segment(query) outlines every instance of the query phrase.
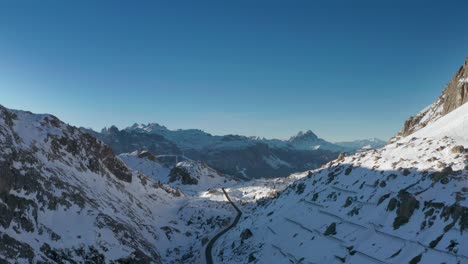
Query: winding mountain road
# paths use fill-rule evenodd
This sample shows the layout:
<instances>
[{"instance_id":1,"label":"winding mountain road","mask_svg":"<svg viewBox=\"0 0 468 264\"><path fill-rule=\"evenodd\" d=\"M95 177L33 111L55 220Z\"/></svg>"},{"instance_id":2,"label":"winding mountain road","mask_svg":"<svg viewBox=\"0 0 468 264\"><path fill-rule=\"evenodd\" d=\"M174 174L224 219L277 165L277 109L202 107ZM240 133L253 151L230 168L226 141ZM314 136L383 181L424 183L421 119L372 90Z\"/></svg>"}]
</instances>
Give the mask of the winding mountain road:
<instances>
[{"instance_id":1,"label":"winding mountain road","mask_svg":"<svg viewBox=\"0 0 468 264\"><path fill-rule=\"evenodd\" d=\"M237 215L232 224L217 234L211 239L207 245L205 252L205 256L206 262L208 264L214 264L212 256L212 250L213 246L218 239L227 232L231 229L236 226L240 219L242 215L242 213L237 206L233 203L228 194L225 190L223 187L222 190L229 203L232 205L237 212Z\"/></svg>"}]
</instances>

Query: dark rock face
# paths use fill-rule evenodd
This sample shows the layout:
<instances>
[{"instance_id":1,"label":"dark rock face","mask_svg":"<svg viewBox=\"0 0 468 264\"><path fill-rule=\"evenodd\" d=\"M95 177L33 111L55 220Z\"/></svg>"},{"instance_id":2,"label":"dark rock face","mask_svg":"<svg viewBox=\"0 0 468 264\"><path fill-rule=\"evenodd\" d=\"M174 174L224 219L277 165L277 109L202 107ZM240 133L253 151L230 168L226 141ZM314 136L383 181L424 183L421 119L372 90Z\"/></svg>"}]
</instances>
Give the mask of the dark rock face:
<instances>
[{"instance_id":1,"label":"dark rock face","mask_svg":"<svg viewBox=\"0 0 468 264\"><path fill-rule=\"evenodd\" d=\"M415 132L421 128L456 109L467 102L468 102L468 57L463 64L455 74L447 85L438 99L431 107L420 113L415 116L409 118L404 124L403 128L398 134L398 136L407 136Z\"/></svg>"},{"instance_id":2,"label":"dark rock face","mask_svg":"<svg viewBox=\"0 0 468 264\"><path fill-rule=\"evenodd\" d=\"M318 136L315 134L310 130L309 130L305 132L300 132L295 136L291 137L290 141L293 143L297 141L298 142L310 140L318 140Z\"/></svg>"},{"instance_id":3,"label":"dark rock face","mask_svg":"<svg viewBox=\"0 0 468 264\"><path fill-rule=\"evenodd\" d=\"M398 193L398 195L399 201L397 206L398 206L396 213L397 213L397 217L394 219L394 223L393 224L394 229L398 229L401 225L408 223L415 210L419 208L419 201L411 194L403 190Z\"/></svg>"},{"instance_id":4,"label":"dark rock face","mask_svg":"<svg viewBox=\"0 0 468 264\"><path fill-rule=\"evenodd\" d=\"M324 233L324 236L336 235L337 234L336 229L336 223L331 223L327 228Z\"/></svg>"},{"instance_id":5,"label":"dark rock face","mask_svg":"<svg viewBox=\"0 0 468 264\"><path fill-rule=\"evenodd\" d=\"M120 180L128 182L131 182L131 173L124 163L117 158L110 147L97 140L96 138L86 133L80 133L78 129L71 127L66 131L62 137L52 135L50 136L53 148L57 159L61 159L61 152L67 152L72 154L75 156L82 156L83 159L88 160L88 165L87 166L91 171L96 172L106 173L106 169L114 175ZM85 154L81 155L83 151Z\"/></svg>"},{"instance_id":6,"label":"dark rock face","mask_svg":"<svg viewBox=\"0 0 468 264\"><path fill-rule=\"evenodd\" d=\"M157 161L157 159L151 152L147 151L141 151L138 153L138 157L143 159L147 158L146 159L153 161Z\"/></svg>"},{"instance_id":7,"label":"dark rock face","mask_svg":"<svg viewBox=\"0 0 468 264\"><path fill-rule=\"evenodd\" d=\"M40 247L41 251L47 259L44 263L52 261L56 263L79 263L74 260L74 256L79 256L83 259L85 263L102 263L102 264L106 263L104 255L99 252L95 247L81 247L77 249L71 250L58 249L52 248L49 244L45 243Z\"/></svg>"},{"instance_id":8,"label":"dark rock face","mask_svg":"<svg viewBox=\"0 0 468 264\"><path fill-rule=\"evenodd\" d=\"M443 108L443 116L454 110L468 101L468 57L463 66L461 66L451 81L445 89L443 93L446 97L444 101Z\"/></svg>"},{"instance_id":9,"label":"dark rock face","mask_svg":"<svg viewBox=\"0 0 468 264\"><path fill-rule=\"evenodd\" d=\"M250 229L245 229L245 231L244 229L240 235L240 237L243 241L244 240L248 239L253 236L253 234Z\"/></svg>"},{"instance_id":10,"label":"dark rock face","mask_svg":"<svg viewBox=\"0 0 468 264\"><path fill-rule=\"evenodd\" d=\"M198 184L198 180L192 177L184 168L178 167L174 167L171 171L169 175L169 182L173 182L178 181L180 180L182 184L187 185L194 185Z\"/></svg>"},{"instance_id":11,"label":"dark rock face","mask_svg":"<svg viewBox=\"0 0 468 264\"><path fill-rule=\"evenodd\" d=\"M26 259L30 262L28 263L33 263L34 253L33 249L27 244L18 241L11 237L6 234L0 234L0 254L5 256L9 258L10 259Z\"/></svg>"},{"instance_id":12,"label":"dark rock face","mask_svg":"<svg viewBox=\"0 0 468 264\"><path fill-rule=\"evenodd\" d=\"M453 153L458 154L462 154L466 151L465 150L464 146L456 146L452 148L451 151Z\"/></svg>"}]
</instances>

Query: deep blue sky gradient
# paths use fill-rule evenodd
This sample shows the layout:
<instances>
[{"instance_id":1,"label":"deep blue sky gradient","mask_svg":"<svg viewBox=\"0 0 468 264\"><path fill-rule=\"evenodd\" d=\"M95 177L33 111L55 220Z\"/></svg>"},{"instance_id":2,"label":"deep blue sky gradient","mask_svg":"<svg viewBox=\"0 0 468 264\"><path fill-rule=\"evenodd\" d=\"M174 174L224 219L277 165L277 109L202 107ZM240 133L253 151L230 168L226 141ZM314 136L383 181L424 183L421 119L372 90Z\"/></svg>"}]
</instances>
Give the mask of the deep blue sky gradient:
<instances>
[{"instance_id":1,"label":"deep blue sky gradient","mask_svg":"<svg viewBox=\"0 0 468 264\"><path fill-rule=\"evenodd\" d=\"M249 1L245 0L227 1L46 1L0 1L0 104L12 108L51 113L72 124L97 129L114 124L121 128L136 122L157 122L172 128L200 128L214 134L238 134L286 138L300 130L311 129L320 136L331 141L373 137L388 139L400 129L405 119L434 101L468 54L467 1L373 1Z\"/></svg>"}]
</instances>

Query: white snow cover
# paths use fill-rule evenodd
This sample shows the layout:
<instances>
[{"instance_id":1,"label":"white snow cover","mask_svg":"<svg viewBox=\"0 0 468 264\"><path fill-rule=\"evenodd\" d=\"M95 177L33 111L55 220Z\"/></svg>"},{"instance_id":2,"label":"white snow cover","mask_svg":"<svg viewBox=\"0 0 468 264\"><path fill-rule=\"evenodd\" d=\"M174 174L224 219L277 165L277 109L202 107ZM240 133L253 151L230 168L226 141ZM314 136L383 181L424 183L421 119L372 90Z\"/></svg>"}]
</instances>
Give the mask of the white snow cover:
<instances>
[{"instance_id":1,"label":"white snow cover","mask_svg":"<svg viewBox=\"0 0 468 264\"><path fill-rule=\"evenodd\" d=\"M141 172L156 181L159 181L164 183L168 183L168 176L170 172L170 168L161 163L156 160L151 160L147 158L143 158L139 157L139 151L135 151L131 153L123 153L118 156L128 167Z\"/></svg>"},{"instance_id":2,"label":"white snow cover","mask_svg":"<svg viewBox=\"0 0 468 264\"><path fill-rule=\"evenodd\" d=\"M416 133L379 149L362 152L333 161L307 177L298 180L272 201L249 212L244 220L217 242L215 255L218 263L246 263L250 261L257 263L406 263L412 261L422 263L468 263L468 230L468 156L453 149L462 144L466 147L468 131L465 122L468 112L468 103L456 110ZM253 236L240 238L249 229Z\"/></svg>"},{"instance_id":3,"label":"white snow cover","mask_svg":"<svg viewBox=\"0 0 468 264\"><path fill-rule=\"evenodd\" d=\"M462 78L458 80L459 86L460 86L465 83L468 83L468 77L466 78Z\"/></svg>"},{"instance_id":4,"label":"white snow cover","mask_svg":"<svg viewBox=\"0 0 468 264\"><path fill-rule=\"evenodd\" d=\"M468 103L465 104L456 109L440 119L420 130L416 132L408 137L416 137L421 138L426 137L441 138L445 136L450 137L455 140L460 144L468 147Z\"/></svg>"}]
</instances>

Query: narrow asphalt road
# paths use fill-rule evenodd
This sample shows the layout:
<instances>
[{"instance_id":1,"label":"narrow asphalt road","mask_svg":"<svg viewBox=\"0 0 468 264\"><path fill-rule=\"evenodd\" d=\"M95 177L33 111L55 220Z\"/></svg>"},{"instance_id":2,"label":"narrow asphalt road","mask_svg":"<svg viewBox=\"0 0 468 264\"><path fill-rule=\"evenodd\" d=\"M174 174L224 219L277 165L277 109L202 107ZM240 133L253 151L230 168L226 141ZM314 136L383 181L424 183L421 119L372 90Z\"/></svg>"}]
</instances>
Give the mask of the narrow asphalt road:
<instances>
[{"instance_id":1,"label":"narrow asphalt road","mask_svg":"<svg viewBox=\"0 0 468 264\"><path fill-rule=\"evenodd\" d=\"M209 242L207 246L205 251L205 255L206 263L209 264L214 264L212 256L212 250L213 246L218 239L227 232L231 229L236 226L239 221L241 217L242 213L237 206L233 203L228 194L223 187L222 190L229 203L232 205L237 212L237 216L231 224L231 225L226 228L214 236Z\"/></svg>"}]
</instances>

